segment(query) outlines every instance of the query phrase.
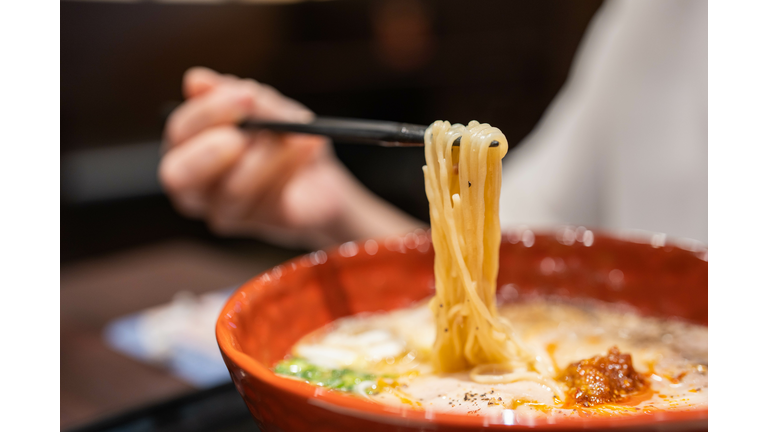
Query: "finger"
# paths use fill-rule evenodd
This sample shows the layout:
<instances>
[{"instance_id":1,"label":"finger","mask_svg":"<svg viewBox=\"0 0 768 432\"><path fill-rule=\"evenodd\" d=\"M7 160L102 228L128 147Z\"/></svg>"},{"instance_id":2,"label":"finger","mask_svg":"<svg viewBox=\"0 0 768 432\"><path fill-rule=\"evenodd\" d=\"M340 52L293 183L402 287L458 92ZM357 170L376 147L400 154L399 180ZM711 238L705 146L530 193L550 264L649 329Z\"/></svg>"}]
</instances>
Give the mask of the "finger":
<instances>
[{"instance_id":1,"label":"finger","mask_svg":"<svg viewBox=\"0 0 768 432\"><path fill-rule=\"evenodd\" d=\"M247 135L233 126L222 126L209 129L192 138L182 146L171 149L162 159L159 171L161 182L172 195L185 195L191 192L201 194L221 177L228 170L234 165L245 149L248 141Z\"/></svg>"},{"instance_id":2,"label":"finger","mask_svg":"<svg viewBox=\"0 0 768 432\"><path fill-rule=\"evenodd\" d=\"M325 138L311 135L290 134L282 136L282 145L283 153L282 158L286 161L282 169L276 171L270 188L266 190L251 210L267 222L274 223L286 222L279 210L287 185L293 181L299 174L305 171L310 164L318 159L318 154L328 148L329 144ZM310 188L306 190L310 195L316 191ZM277 220L272 220L268 217L277 217Z\"/></svg>"},{"instance_id":3,"label":"finger","mask_svg":"<svg viewBox=\"0 0 768 432\"><path fill-rule=\"evenodd\" d=\"M254 102L252 114L255 118L293 122L309 122L314 118L314 114L303 105L294 100L283 95L271 86L249 79L244 82L254 94Z\"/></svg>"},{"instance_id":4,"label":"finger","mask_svg":"<svg viewBox=\"0 0 768 432\"><path fill-rule=\"evenodd\" d=\"M325 225L336 217L342 209L341 195L345 193L338 188L343 184L339 170L328 164L320 163L313 163L291 178L284 188L283 193L275 207L282 223L289 226L314 228ZM307 193L310 189L314 193Z\"/></svg>"},{"instance_id":5,"label":"finger","mask_svg":"<svg viewBox=\"0 0 768 432\"><path fill-rule=\"evenodd\" d=\"M215 199L211 213L213 218L230 220L243 218L253 203L263 193L263 188L268 187L270 178L273 174L271 170L277 162L274 156L278 151L277 143L275 136L268 132L262 132L252 138L251 144L238 162L220 183L215 193Z\"/></svg>"},{"instance_id":6,"label":"finger","mask_svg":"<svg viewBox=\"0 0 768 432\"><path fill-rule=\"evenodd\" d=\"M209 91L226 80L226 78L217 72L205 67L192 67L185 72L183 79L183 94L187 99L199 96Z\"/></svg>"},{"instance_id":7,"label":"finger","mask_svg":"<svg viewBox=\"0 0 768 432\"><path fill-rule=\"evenodd\" d=\"M325 144L325 138L306 135L288 135L279 137L269 133L262 133L255 138L253 143L238 163L220 184L214 206L215 217L228 220L243 218L252 213L252 209L259 206L270 193L279 195L282 188L289 178L312 158L316 157L317 152L314 148L322 148Z\"/></svg>"},{"instance_id":8,"label":"finger","mask_svg":"<svg viewBox=\"0 0 768 432\"><path fill-rule=\"evenodd\" d=\"M168 141L171 146L176 146L187 140L198 133L208 128L228 124L234 124L242 120L252 111L253 103L253 96L249 89L241 84L223 83L202 96L188 101L174 111L169 119L166 131Z\"/></svg>"},{"instance_id":9,"label":"finger","mask_svg":"<svg viewBox=\"0 0 768 432\"><path fill-rule=\"evenodd\" d=\"M216 125L238 122L247 117L299 122L308 122L314 117L313 113L297 102L284 96L272 87L252 80L238 80L225 76L211 77L210 71L196 71L191 75L206 76L208 81L218 81L216 85L201 96L188 101L176 110L170 117L166 131L167 138L171 146L176 145L203 129Z\"/></svg>"}]
</instances>

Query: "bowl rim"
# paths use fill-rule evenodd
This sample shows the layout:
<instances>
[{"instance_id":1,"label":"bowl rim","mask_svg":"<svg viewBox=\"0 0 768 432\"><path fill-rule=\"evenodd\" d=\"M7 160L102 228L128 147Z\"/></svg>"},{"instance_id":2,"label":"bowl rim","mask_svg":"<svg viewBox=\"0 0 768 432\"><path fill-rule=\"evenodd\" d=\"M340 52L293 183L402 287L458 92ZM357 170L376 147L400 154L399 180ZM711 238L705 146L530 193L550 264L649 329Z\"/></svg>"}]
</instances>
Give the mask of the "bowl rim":
<instances>
[{"instance_id":1,"label":"bowl rim","mask_svg":"<svg viewBox=\"0 0 768 432\"><path fill-rule=\"evenodd\" d=\"M316 386L296 379L278 376L265 365L237 348L230 333L236 304L241 298L251 297L251 301L257 301L269 291L270 273L280 267L279 273L304 267L299 265L310 253L292 259L257 275L242 285L230 296L217 319L216 328L216 338L223 357L241 369L240 373L248 374L268 386L307 400L311 405L348 416L394 426L444 426L468 428L487 428L534 427L545 430L592 427L596 428L615 427L619 428L643 426L656 426L686 423L692 425L707 425L708 407L685 411L655 411L638 415L607 417L541 419L533 418L516 419L510 423L499 422L498 417L474 416L415 410L405 407L398 408L375 403L344 393ZM659 234L646 231L632 230L630 239L616 231L591 230L595 235L626 243L652 244L653 236ZM533 229L535 236L557 236L555 230ZM682 247L672 238L666 237L664 245L676 247L695 252L687 247ZM323 250L329 255L338 251L340 245ZM695 249L707 251L707 246L698 241ZM367 240L350 242L362 248ZM373 239L382 247L385 239ZM379 247L380 253L396 253ZM530 228L521 225L517 230L522 230ZM557 229L572 229L571 225ZM504 231L502 236L508 236L510 231ZM386 238L398 237L405 238L405 234Z\"/></svg>"}]
</instances>

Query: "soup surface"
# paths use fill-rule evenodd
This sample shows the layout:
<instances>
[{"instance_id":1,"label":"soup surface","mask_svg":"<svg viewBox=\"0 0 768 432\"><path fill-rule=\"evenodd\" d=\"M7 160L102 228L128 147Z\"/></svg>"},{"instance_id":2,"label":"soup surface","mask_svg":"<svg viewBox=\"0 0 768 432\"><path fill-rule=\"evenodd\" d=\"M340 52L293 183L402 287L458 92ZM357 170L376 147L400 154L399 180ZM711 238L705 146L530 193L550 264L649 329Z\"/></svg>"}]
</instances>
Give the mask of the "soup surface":
<instances>
[{"instance_id":1,"label":"soup surface","mask_svg":"<svg viewBox=\"0 0 768 432\"><path fill-rule=\"evenodd\" d=\"M358 315L341 319L305 337L293 347L292 355L274 366L276 373L362 397L377 403L447 413L509 417L516 423L524 423L526 418L557 416L612 416L639 415L657 410L689 410L707 407L708 379L707 327L677 321L641 316L629 308L593 301L536 298L499 306L500 316L509 321L516 334L550 369L550 385L534 379L504 383L504 377L512 373L508 366L483 365L472 375L468 372L441 374L433 373L431 357L436 331L432 313L425 303L390 312Z\"/></svg>"}]
</instances>

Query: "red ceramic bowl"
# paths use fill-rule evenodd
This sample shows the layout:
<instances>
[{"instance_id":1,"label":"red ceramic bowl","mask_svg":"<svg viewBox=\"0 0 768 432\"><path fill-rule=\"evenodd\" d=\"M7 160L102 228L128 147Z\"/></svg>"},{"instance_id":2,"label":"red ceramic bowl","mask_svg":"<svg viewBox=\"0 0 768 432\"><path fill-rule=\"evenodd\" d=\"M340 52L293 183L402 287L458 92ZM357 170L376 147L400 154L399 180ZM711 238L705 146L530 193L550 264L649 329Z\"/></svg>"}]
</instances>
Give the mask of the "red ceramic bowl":
<instances>
[{"instance_id":1,"label":"red ceramic bowl","mask_svg":"<svg viewBox=\"0 0 768 432\"><path fill-rule=\"evenodd\" d=\"M425 430L458 431L486 428L597 429L630 428L634 430L705 430L707 426L707 409L682 412L661 412L621 418L583 418L521 424L498 424L489 418L391 408L294 380L277 376L269 369L287 354L300 337L338 318L356 313L402 308L431 295L434 289L433 254L427 234L421 233L375 241L349 243L332 250L315 252L285 263L252 279L235 292L224 308L217 322L216 335L223 356L235 384L259 426L265 431L350 430ZM662 236L646 243L567 228L551 234L525 230L504 235L501 247L498 291L500 299L512 300L518 296L535 293L594 298L604 301L630 303L643 314L678 318L707 325L708 267L705 248L662 245Z\"/></svg>"}]
</instances>

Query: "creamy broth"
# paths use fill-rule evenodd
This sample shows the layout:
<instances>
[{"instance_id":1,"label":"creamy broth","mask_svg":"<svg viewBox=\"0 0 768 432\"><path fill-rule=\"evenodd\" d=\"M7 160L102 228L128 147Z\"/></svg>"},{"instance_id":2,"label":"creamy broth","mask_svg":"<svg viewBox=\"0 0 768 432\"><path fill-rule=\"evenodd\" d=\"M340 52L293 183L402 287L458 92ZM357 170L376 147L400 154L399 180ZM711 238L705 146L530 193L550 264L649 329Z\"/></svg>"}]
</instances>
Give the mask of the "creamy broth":
<instances>
[{"instance_id":1,"label":"creamy broth","mask_svg":"<svg viewBox=\"0 0 768 432\"><path fill-rule=\"evenodd\" d=\"M707 327L669 320L641 316L628 308L591 301L569 301L553 299L532 299L499 307L499 315L510 323L521 340L549 370L558 389L532 378L509 383L483 383L469 376L469 372L435 373L431 357L436 333L433 315L425 303L388 313L365 314L341 319L299 341L293 348L291 357L278 364L275 369L278 373L319 385L350 393L377 403L423 410L472 415L503 416L515 415L518 423L526 418L595 415L616 416L641 414L657 410L686 410L707 407L707 376ZM631 356L631 365L644 383L643 389L614 402L592 404L578 403L573 398L573 387L562 378L570 365L595 356L606 356L611 346ZM503 366L488 366L487 375L508 373Z\"/></svg>"}]
</instances>

